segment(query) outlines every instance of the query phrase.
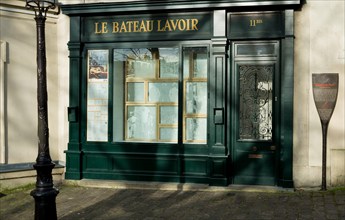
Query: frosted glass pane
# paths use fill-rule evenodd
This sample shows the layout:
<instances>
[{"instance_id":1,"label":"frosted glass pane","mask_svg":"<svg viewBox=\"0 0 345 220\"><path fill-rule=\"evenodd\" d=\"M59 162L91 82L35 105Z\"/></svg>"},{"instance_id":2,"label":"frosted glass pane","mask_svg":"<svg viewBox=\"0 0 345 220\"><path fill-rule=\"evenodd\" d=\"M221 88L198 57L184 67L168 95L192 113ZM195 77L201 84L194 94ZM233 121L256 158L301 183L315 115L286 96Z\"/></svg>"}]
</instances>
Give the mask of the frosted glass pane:
<instances>
[{"instance_id":1,"label":"frosted glass pane","mask_svg":"<svg viewBox=\"0 0 345 220\"><path fill-rule=\"evenodd\" d=\"M190 70L190 51L187 51L183 53L183 78L189 78Z\"/></svg>"},{"instance_id":2,"label":"frosted glass pane","mask_svg":"<svg viewBox=\"0 0 345 220\"><path fill-rule=\"evenodd\" d=\"M208 62L207 57L206 50L202 52L204 53L199 53L195 54L194 61L194 77L197 78L207 78L208 66Z\"/></svg>"},{"instance_id":3,"label":"frosted glass pane","mask_svg":"<svg viewBox=\"0 0 345 220\"><path fill-rule=\"evenodd\" d=\"M177 48L161 48L159 49L160 69L160 78L173 78L177 79L179 75L179 49Z\"/></svg>"},{"instance_id":4,"label":"frosted glass pane","mask_svg":"<svg viewBox=\"0 0 345 220\"><path fill-rule=\"evenodd\" d=\"M152 102L177 102L178 100L178 83L149 83L149 101Z\"/></svg>"},{"instance_id":5,"label":"frosted glass pane","mask_svg":"<svg viewBox=\"0 0 345 220\"><path fill-rule=\"evenodd\" d=\"M127 119L127 137L128 139L139 140L151 140L156 139L156 107L152 106L128 106Z\"/></svg>"},{"instance_id":6,"label":"frosted glass pane","mask_svg":"<svg viewBox=\"0 0 345 220\"><path fill-rule=\"evenodd\" d=\"M178 129L176 128L160 128L160 140L165 141L172 141L177 140L178 134Z\"/></svg>"},{"instance_id":7,"label":"frosted glass pane","mask_svg":"<svg viewBox=\"0 0 345 220\"><path fill-rule=\"evenodd\" d=\"M177 124L178 122L178 107L176 106L161 106L160 109L160 124Z\"/></svg>"},{"instance_id":8,"label":"frosted glass pane","mask_svg":"<svg viewBox=\"0 0 345 220\"><path fill-rule=\"evenodd\" d=\"M128 83L128 96L127 94L128 101L139 102L143 102L144 100L144 83Z\"/></svg>"},{"instance_id":9,"label":"frosted glass pane","mask_svg":"<svg viewBox=\"0 0 345 220\"><path fill-rule=\"evenodd\" d=\"M244 45L239 44L238 46L237 44L237 55L249 55L253 56L260 55L274 55L275 53L275 45L273 44L253 44L247 45L249 44L242 44Z\"/></svg>"},{"instance_id":10,"label":"frosted glass pane","mask_svg":"<svg viewBox=\"0 0 345 220\"><path fill-rule=\"evenodd\" d=\"M186 140L189 141L194 141L196 140L201 141L205 141L206 143L207 135L207 122L206 118L187 118L186 121Z\"/></svg>"},{"instance_id":11,"label":"frosted glass pane","mask_svg":"<svg viewBox=\"0 0 345 220\"><path fill-rule=\"evenodd\" d=\"M205 47L193 47L189 48L184 48L183 57L183 74L184 78L207 78L208 68L208 55L207 48Z\"/></svg>"},{"instance_id":12,"label":"frosted glass pane","mask_svg":"<svg viewBox=\"0 0 345 220\"><path fill-rule=\"evenodd\" d=\"M102 100L107 100L108 98L108 83L106 82L99 83L91 81L89 81L88 84L88 100L95 100L93 99Z\"/></svg>"},{"instance_id":13,"label":"frosted glass pane","mask_svg":"<svg viewBox=\"0 0 345 220\"><path fill-rule=\"evenodd\" d=\"M207 83L205 82L187 82L186 89L186 110L187 114L206 114L207 112Z\"/></svg>"},{"instance_id":14,"label":"frosted glass pane","mask_svg":"<svg viewBox=\"0 0 345 220\"><path fill-rule=\"evenodd\" d=\"M129 68L127 72L128 76L142 78L154 78L155 76L155 68L156 62L151 60L141 61L142 60L137 60L133 62L129 61L128 64L128 68Z\"/></svg>"}]
</instances>

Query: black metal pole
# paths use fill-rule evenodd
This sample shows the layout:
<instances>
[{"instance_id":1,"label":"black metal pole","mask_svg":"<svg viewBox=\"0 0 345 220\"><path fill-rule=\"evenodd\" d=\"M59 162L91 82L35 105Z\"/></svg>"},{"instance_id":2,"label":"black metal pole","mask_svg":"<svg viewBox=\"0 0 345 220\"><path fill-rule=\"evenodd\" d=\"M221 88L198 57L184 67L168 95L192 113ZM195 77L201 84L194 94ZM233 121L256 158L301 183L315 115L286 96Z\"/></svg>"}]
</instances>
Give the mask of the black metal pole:
<instances>
[{"instance_id":1,"label":"black metal pole","mask_svg":"<svg viewBox=\"0 0 345 220\"><path fill-rule=\"evenodd\" d=\"M321 190L326 191L327 189L326 178L327 160L327 137L328 123L322 123L322 138L323 142L322 147L322 181Z\"/></svg>"},{"instance_id":2,"label":"black metal pole","mask_svg":"<svg viewBox=\"0 0 345 220\"><path fill-rule=\"evenodd\" d=\"M56 197L59 192L53 185L52 170L55 165L52 161L49 152L49 137L47 99L46 65L45 31L45 16L40 12L35 15L37 31L37 91L38 113L38 155L34 167L37 172L36 188L31 193L35 200L35 220L53 220L57 219L56 204Z\"/></svg>"}]
</instances>

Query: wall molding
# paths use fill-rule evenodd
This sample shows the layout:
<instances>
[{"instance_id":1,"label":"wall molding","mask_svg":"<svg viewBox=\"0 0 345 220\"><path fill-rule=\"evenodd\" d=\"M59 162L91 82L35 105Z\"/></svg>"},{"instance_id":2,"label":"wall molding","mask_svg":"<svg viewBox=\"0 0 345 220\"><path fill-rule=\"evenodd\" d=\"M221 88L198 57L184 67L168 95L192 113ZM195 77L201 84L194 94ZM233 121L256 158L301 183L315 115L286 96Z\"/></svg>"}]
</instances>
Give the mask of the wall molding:
<instances>
[{"instance_id":1,"label":"wall molding","mask_svg":"<svg viewBox=\"0 0 345 220\"><path fill-rule=\"evenodd\" d=\"M0 159L0 163L7 163L7 148L6 144L7 140L6 133L6 101L5 92L6 94L5 87L5 66L8 59L7 58L7 42L5 41L0 40L0 155L1 153Z\"/></svg>"}]
</instances>

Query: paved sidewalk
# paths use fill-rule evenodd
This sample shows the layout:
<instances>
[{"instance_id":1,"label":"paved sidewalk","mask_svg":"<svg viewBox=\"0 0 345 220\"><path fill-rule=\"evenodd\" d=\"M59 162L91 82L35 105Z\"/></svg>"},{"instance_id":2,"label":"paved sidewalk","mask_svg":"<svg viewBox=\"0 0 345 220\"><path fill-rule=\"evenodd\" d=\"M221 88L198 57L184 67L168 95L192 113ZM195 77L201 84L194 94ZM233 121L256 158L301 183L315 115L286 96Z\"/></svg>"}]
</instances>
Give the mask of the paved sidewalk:
<instances>
[{"instance_id":1,"label":"paved sidewalk","mask_svg":"<svg viewBox=\"0 0 345 220\"><path fill-rule=\"evenodd\" d=\"M64 220L93 219L101 220L112 219L128 219L132 220L141 219L153 220L158 219L229 219L312 219L318 220L325 219L345 219L345 190L331 190L326 192L314 191L291 191L271 190L263 188L259 188L250 191L237 188L225 187L215 187L193 188L187 190L137 189L133 188L128 189L100 188L63 185L58 187L60 192L56 199L58 219ZM31 189L0 195L0 220L21 220L34 219L34 201L30 194Z\"/></svg>"}]
</instances>

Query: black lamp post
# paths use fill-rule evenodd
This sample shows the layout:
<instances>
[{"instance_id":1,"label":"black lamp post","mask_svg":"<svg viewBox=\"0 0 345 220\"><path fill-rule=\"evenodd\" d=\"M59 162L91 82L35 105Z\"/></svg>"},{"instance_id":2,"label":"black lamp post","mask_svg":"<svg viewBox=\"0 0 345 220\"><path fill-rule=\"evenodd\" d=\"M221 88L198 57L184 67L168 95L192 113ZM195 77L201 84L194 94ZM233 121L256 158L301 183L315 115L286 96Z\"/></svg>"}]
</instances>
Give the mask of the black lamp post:
<instances>
[{"instance_id":1,"label":"black lamp post","mask_svg":"<svg viewBox=\"0 0 345 220\"><path fill-rule=\"evenodd\" d=\"M56 188L54 188L52 176L52 170L55 165L52 161L49 152L49 138L47 100L46 64L45 32L45 27L46 15L49 9L56 9L56 4L55 0L26 0L26 8L34 10L37 30L37 91L38 113L38 154L35 165L33 165L37 172L36 188L31 193L35 200L35 220L47 219L52 220L57 219L56 206L56 197L59 192Z\"/></svg>"}]
</instances>

